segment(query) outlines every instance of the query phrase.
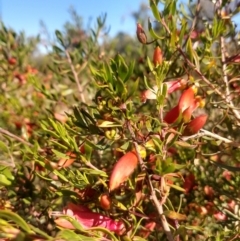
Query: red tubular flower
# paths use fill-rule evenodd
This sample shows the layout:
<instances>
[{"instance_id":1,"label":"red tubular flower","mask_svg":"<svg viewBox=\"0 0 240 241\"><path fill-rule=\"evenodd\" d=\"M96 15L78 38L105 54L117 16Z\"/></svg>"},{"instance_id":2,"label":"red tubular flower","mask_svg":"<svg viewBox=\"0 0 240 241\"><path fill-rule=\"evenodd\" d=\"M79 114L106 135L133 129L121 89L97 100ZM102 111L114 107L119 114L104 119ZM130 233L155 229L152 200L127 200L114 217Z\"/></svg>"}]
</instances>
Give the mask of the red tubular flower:
<instances>
[{"instance_id":1,"label":"red tubular flower","mask_svg":"<svg viewBox=\"0 0 240 241\"><path fill-rule=\"evenodd\" d=\"M169 82L164 82L167 86L167 93L170 94L178 90L180 90L182 89L186 86L187 82L185 79L176 79L178 80L167 81ZM158 88L157 86L153 86L153 90L146 90L141 93L141 98L142 102L144 102L148 99L156 99L156 95L158 90Z\"/></svg>"},{"instance_id":2,"label":"red tubular flower","mask_svg":"<svg viewBox=\"0 0 240 241\"><path fill-rule=\"evenodd\" d=\"M134 151L130 151L120 158L113 168L113 170L110 177L109 186L109 190L112 191L120 186L120 184L127 180L137 166L138 162L138 159L136 154Z\"/></svg>"},{"instance_id":3,"label":"red tubular flower","mask_svg":"<svg viewBox=\"0 0 240 241\"><path fill-rule=\"evenodd\" d=\"M71 217L78 221L83 228L102 227L107 229L119 235L121 235L126 231L125 226L123 222L121 221L116 221L104 215L97 213L95 213L83 206L79 206L72 203L68 203L68 204L63 210L63 215L66 215ZM65 219L60 217L55 220L55 223L60 226L64 228L71 229L75 229L73 225L69 221Z\"/></svg>"},{"instance_id":4,"label":"red tubular flower","mask_svg":"<svg viewBox=\"0 0 240 241\"><path fill-rule=\"evenodd\" d=\"M141 98L142 102L143 102L145 103L147 99L156 99L157 95L156 96L158 89L158 88L159 87L155 86L154 85L153 90L144 90L141 94Z\"/></svg>"},{"instance_id":5,"label":"red tubular flower","mask_svg":"<svg viewBox=\"0 0 240 241\"><path fill-rule=\"evenodd\" d=\"M182 112L188 108L188 107L194 103L194 92L191 86L190 88L189 88L183 92L183 93L180 98L178 103L179 109Z\"/></svg>"},{"instance_id":6,"label":"red tubular flower","mask_svg":"<svg viewBox=\"0 0 240 241\"><path fill-rule=\"evenodd\" d=\"M145 44L147 43L147 37L144 30L139 22L138 24L137 22L137 32L136 30L137 37L140 43Z\"/></svg>"},{"instance_id":7,"label":"red tubular flower","mask_svg":"<svg viewBox=\"0 0 240 241\"><path fill-rule=\"evenodd\" d=\"M179 106L177 105L168 112L167 113L164 118L164 121L169 124L171 124L175 122L178 118L180 113L179 108Z\"/></svg>"},{"instance_id":8,"label":"red tubular flower","mask_svg":"<svg viewBox=\"0 0 240 241\"><path fill-rule=\"evenodd\" d=\"M192 114L194 111L195 110L196 110L199 105L199 104L195 99L192 104L186 109L184 110L182 114L183 120L185 123L189 122L191 118Z\"/></svg>"},{"instance_id":9,"label":"red tubular flower","mask_svg":"<svg viewBox=\"0 0 240 241\"><path fill-rule=\"evenodd\" d=\"M161 48L158 46L157 46L154 51L153 57L153 61L155 68L157 65L161 65L163 61L163 56Z\"/></svg>"},{"instance_id":10,"label":"red tubular flower","mask_svg":"<svg viewBox=\"0 0 240 241\"><path fill-rule=\"evenodd\" d=\"M169 94L178 90L180 90L186 87L187 83L187 80L183 79L180 79L176 80L165 82L166 83L168 88L168 92L167 93Z\"/></svg>"},{"instance_id":11,"label":"red tubular flower","mask_svg":"<svg viewBox=\"0 0 240 241\"><path fill-rule=\"evenodd\" d=\"M208 116L204 114L201 115L197 117L187 124L184 130L183 135L188 136L196 134L205 124Z\"/></svg>"}]
</instances>

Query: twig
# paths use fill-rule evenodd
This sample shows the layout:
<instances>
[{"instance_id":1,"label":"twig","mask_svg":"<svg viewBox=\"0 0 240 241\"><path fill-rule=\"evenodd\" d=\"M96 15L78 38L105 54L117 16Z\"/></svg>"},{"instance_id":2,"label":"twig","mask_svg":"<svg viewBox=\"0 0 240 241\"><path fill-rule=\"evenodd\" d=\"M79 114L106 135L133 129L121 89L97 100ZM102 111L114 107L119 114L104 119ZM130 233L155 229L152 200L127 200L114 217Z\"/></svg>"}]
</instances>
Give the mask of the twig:
<instances>
[{"instance_id":1,"label":"twig","mask_svg":"<svg viewBox=\"0 0 240 241\"><path fill-rule=\"evenodd\" d=\"M67 60L69 64L74 77L76 83L78 88L79 94L80 92L80 97L82 102L85 102L85 97L83 93L83 89L81 85L78 77L77 72L76 72L72 62L71 58L67 49L66 48L65 52L67 59Z\"/></svg>"},{"instance_id":2,"label":"twig","mask_svg":"<svg viewBox=\"0 0 240 241\"><path fill-rule=\"evenodd\" d=\"M222 64L223 78L226 88L226 98L229 99L230 95L229 87L229 83L227 75L227 67L225 53L225 42L224 37L222 37L220 38L221 44L221 54Z\"/></svg>"},{"instance_id":3,"label":"twig","mask_svg":"<svg viewBox=\"0 0 240 241\"><path fill-rule=\"evenodd\" d=\"M141 170L146 173L147 180L151 195L151 199L153 202L156 208L160 218L161 223L168 240L170 241L174 241L174 239L168 223L164 214L163 210L163 206L159 201L156 195L155 190L152 185L151 179L149 175L146 171L146 168L140 154L137 142L135 141L133 141L133 142L136 152L137 157L141 167ZM127 126L132 138L135 140L136 138L131 125L129 121L128 120Z\"/></svg>"},{"instance_id":4,"label":"twig","mask_svg":"<svg viewBox=\"0 0 240 241\"><path fill-rule=\"evenodd\" d=\"M94 170L102 172L101 170L96 167L89 161L88 161L84 163L86 166Z\"/></svg>"},{"instance_id":5,"label":"twig","mask_svg":"<svg viewBox=\"0 0 240 241\"><path fill-rule=\"evenodd\" d=\"M184 141L186 141L192 139L198 138L203 136L207 136L212 137L216 139L224 142L230 144L235 147L240 148L240 143L236 142L233 141L227 138L221 136L217 134L216 134L204 129L201 129L199 133L189 136L184 136L180 138Z\"/></svg>"},{"instance_id":6,"label":"twig","mask_svg":"<svg viewBox=\"0 0 240 241\"><path fill-rule=\"evenodd\" d=\"M235 143L231 140L216 134L204 129L201 129L201 133L202 133L207 136L209 136L222 141L226 143Z\"/></svg>"},{"instance_id":7,"label":"twig","mask_svg":"<svg viewBox=\"0 0 240 241\"><path fill-rule=\"evenodd\" d=\"M199 133L189 136L183 136L181 139L185 141L190 140L188 139L193 139L198 138L204 136L209 136L222 141L226 143L233 143L233 141L229 139L223 137L211 132L204 129L201 129Z\"/></svg>"},{"instance_id":8,"label":"twig","mask_svg":"<svg viewBox=\"0 0 240 241\"><path fill-rule=\"evenodd\" d=\"M34 146L30 143L26 141L20 137L19 137L12 133L0 127L0 133L1 133L10 137L26 145L30 147L32 147Z\"/></svg>"},{"instance_id":9,"label":"twig","mask_svg":"<svg viewBox=\"0 0 240 241\"><path fill-rule=\"evenodd\" d=\"M227 74L227 69L226 58L225 54L226 52L225 45L225 41L223 36L222 35L220 39L221 41L221 52L222 66L223 76L223 80L225 84L226 98L228 102L229 102L231 106L235 106L234 105L230 97L229 82ZM239 116L239 110L238 112L236 108L235 110L233 110L237 112Z\"/></svg>"}]
</instances>

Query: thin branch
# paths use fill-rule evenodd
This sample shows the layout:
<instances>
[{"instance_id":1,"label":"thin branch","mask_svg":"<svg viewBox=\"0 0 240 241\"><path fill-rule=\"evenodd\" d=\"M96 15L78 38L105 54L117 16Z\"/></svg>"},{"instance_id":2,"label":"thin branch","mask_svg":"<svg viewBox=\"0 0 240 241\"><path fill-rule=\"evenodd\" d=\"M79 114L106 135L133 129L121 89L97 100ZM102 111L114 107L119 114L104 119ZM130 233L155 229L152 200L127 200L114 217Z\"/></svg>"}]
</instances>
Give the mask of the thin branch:
<instances>
[{"instance_id":1,"label":"thin branch","mask_svg":"<svg viewBox=\"0 0 240 241\"><path fill-rule=\"evenodd\" d=\"M217 134L216 134L204 129L201 129L199 133L189 136L184 136L180 138L184 141L186 141L191 139L195 139L200 137L207 136L212 137L216 139L224 142L225 143L231 144L233 146L238 148L240 147L240 143L236 142L233 141L227 138L221 136Z\"/></svg>"},{"instance_id":2,"label":"thin branch","mask_svg":"<svg viewBox=\"0 0 240 241\"><path fill-rule=\"evenodd\" d=\"M204 129L201 129L201 133L202 133L206 136L212 137L219 140L224 142L227 143L235 143L231 140L216 134Z\"/></svg>"},{"instance_id":3,"label":"thin branch","mask_svg":"<svg viewBox=\"0 0 240 241\"><path fill-rule=\"evenodd\" d=\"M86 166L94 170L102 172L102 170L101 170L96 167L89 161L88 161L84 163Z\"/></svg>"},{"instance_id":4,"label":"thin branch","mask_svg":"<svg viewBox=\"0 0 240 241\"><path fill-rule=\"evenodd\" d=\"M71 58L67 49L66 48L65 52L67 59L67 60L69 64L74 77L76 83L78 88L78 90L80 94L81 101L85 103L86 101L85 102L85 97L83 93L83 89L81 85L79 80L78 75L73 65Z\"/></svg>"},{"instance_id":5,"label":"thin branch","mask_svg":"<svg viewBox=\"0 0 240 241\"><path fill-rule=\"evenodd\" d=\"M220 38L221 44L221 52L222 66L223 76L223 80L225 84L226 88L226 98L227 98L229 102L231 102L230 97L229 83L227 73L227 67L226 60L225 51L226 53L225 46L225 42L224 37L222 37Z\"/></svg>"},{"instance_id":6,"label":"thin branch","mask_svg":"<svg viewBox=\"0 0 240 241\"><path fill-rule=\"evenodd\" d=\"M9 137L14 139L30 147L32 147L34 146L30 143L26 141L20 137L19 137L12 133L0 127L0 133L5 134L3 135L9 136Z\"/></svg>"},{"instance_id":7,"label":"thin branch","mask_svg":"<svg viewBox=\"0 0 240 241\"><path fill-rule=\"evenodd\" d=\"M228 105L235 117L237 118L239 124L240 119L240 115L239 111L238 111L230 100L216 87L202 74L200 70L198 70L196 66L188 59L186 55L183 51L179 45L177 48L178 50L184 58L188 65L195 70L195 71L207 85L215 91Z\"/></svg>"},{"instance_id":8,"label":"thin branch","mask_svg":"<svg viewBox=\"0 0 240 241\"><path fill-rule=\"evenodd\" d=\"M149 175L146 171L146 168L144 163L140 155L140 153L138 145L136 141L134 141L133 142L136 152L137 157L141 167L141 170L146 173L147 180L149 188L150 188L151 198L156 208L160 218L162 226L166 235L168 240L170 241L174 241L173 235L171 231L168 223L164 214L163 207L163 206L159 201L156 195L155 190L152 185L151 179ZM136 137L132 129L132 127L129 121L128 120L127 126L132 138L135 140L136 138Z\"/></svg>"}]
</instances>

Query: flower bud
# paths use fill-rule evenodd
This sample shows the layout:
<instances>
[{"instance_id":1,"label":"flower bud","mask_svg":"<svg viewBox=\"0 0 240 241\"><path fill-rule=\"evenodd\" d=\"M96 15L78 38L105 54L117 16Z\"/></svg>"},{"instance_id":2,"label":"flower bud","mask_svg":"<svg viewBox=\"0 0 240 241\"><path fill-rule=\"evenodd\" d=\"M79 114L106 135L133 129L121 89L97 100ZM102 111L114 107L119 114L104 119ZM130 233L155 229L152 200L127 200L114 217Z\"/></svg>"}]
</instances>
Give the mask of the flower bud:
<instances>
[{"instance_id":1,"label":"flower bud","mask_svg":"<svg viewBox=\"0 0 240 241\"><path fill-rule=\"evenodd\" d=\"M106 194L102 194L100 198L100 204L102 208L102 209L107 210L109 210L111 207L111 200L108 194L104 193Z\"/></svg>"},{"instance_id":2,"label":"flower bud","mask_svg":"<svg viewBox=\"0 0 240 241\"><path fill-rule=\"evenodd\" d=\"M137 22L137 32L136 30L137 37L140 43L145 44L147 43L147 37L144 30L139 22L138 24Z\"/></svg>"},{"instance_id":3,"label":"flower bud","mask_svg":"<svg viewBox=\"0 0 240 241\"><path fill-rule=\"evenodd\" d=\"M120 186L120 184L127 180L129 176L133 173L134 169L136 168L138 163L138 159L136 154L135 151L131 151L129 152L128 152L118 160L118 162L114 165L113 170L110 177L109 186L109 190L112 191Z\"/></svg>"},{"instance_id":4,"label":"flower bud","mask_svg":"<svg viewBox=\"0 0 240 241\"><path fill-rule=\"evenodd\" d=\"M163 60L163 56L161 48L158 46L157 46L154 51L153 58L153 62L155 67L162 64Z\"/></svg>"},{"instance_id":5,"label":"flower bud","mask_svg":"<svg viewBox=\"0 0 240 241\"><path fill-rule=\"evenodd\" d=\"M13 57L10 57L8 60L9 65L12 65L13 66L17 64L17 59Z\"/></svg>"},{"instance_id":6,"label":"flower bud","mask_svg":"<svg viewBox=\"0 0 240 241\"><path fill-rule=\"evenodd\" d=\"M184 130L183 134L184 136L188 136L196 134L205 124L208 116L204 114L201 115L197 117L187 124L187 125Z\"/></svg>"}]
</instances>

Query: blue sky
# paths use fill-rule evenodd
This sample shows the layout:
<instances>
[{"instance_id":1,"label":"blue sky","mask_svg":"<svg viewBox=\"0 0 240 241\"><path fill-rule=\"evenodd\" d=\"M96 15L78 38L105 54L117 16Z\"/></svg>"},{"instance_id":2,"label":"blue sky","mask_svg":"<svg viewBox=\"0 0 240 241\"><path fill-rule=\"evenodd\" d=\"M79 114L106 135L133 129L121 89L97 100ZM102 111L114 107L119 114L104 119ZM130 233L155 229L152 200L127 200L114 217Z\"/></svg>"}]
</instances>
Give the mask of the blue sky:
<instances>
[{"instance_id":1,"label":"blue sky","mask_svg":"<svg viewBox=\"0 0 240 241\"><path fill-rule=\"evenodd\" d=\"M114 36L117 32L122 31L127 32L134 35L136 30L136 22L130 14L135 11L138 11L141 3L144 3L148 5L149 0L0 0L0 13L4 23L7 27L11 27L18 32L19 31L24 30L28 36L40 33L40 20L42 20L46 25L49 31L52 35L56 29L62 30L64 23L70 19L69 9L71 6L75 8L79 15L83 17L84 24L86 25L90 17L92 17L92 22L94 22L98 16L104 13L107 13L107 26L111 25L110 36ZM240 23L239 18L235 18L235 23Z\"/></svg>"},{"instance_id":2,"label":"blue sky","mask_svg":"<svg viewBox=\"0 0 240 241\"><path fill-rule=\"evenodd\" d=\"M37 35L40 31L40 20L43 20L51 34L57 29L61 30L64 23L70 19L69 9L71 5L76 9L79 15L83 17L84 24L87 24L90 17L93 17L93 23L96 17L106 12L107 14L107 24L111 26L110 35L113 36L119 31L133 32L135 35L136 24L134 20L131 16L131 12L138 10L141 3L144 2L148 5L148 0L121 0L117 1L111 0L0 0L0 11L3 22L7 27L11 27L16 31L24 30L27 35Z\"/></svg>"}]
</instances>

